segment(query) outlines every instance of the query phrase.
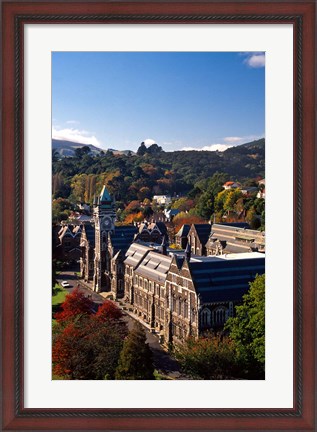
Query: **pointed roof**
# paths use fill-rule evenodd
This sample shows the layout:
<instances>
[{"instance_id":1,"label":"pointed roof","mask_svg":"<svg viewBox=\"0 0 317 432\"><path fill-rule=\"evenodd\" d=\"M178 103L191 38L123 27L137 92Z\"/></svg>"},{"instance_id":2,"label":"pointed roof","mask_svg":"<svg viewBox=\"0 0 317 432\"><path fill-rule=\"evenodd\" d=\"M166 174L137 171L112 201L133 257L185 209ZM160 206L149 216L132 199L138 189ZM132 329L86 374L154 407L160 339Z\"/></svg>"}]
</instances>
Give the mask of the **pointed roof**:
<instances>
[{"instance_id":1,"label":"pointed roof","mask_svg":"<svg viewBox=\"0 0 317 432\"><path fill-rule=\"evenodd\" d=\"M100 197L100 202L101 204L107 202L112 202L112 200L108 191L106 188L106 186L104 185L101 192Z\"/></svg>"}]
</instances>

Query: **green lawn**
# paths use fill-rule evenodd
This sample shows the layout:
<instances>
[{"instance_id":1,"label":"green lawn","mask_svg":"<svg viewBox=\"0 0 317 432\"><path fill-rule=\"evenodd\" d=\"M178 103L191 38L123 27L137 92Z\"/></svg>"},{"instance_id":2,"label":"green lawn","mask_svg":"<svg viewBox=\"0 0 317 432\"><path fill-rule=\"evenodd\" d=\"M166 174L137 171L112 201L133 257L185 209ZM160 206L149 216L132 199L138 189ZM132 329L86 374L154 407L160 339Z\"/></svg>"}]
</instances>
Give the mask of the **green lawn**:
<instances>
[{"instance_id":1,"label":"green lawn","mask_svg":"<svg viewBox=\"0 0 317 432\"><path fill-rule=\"evenodd\" d=\"M64 302L65 298L68 293L61 285L57 284L56 283L53 289L52 304L52 313L53 315L60 310L60 305ZM53 318L52 321L53 325L55 325L55 321Z\"/></svg>"}]
</instances>

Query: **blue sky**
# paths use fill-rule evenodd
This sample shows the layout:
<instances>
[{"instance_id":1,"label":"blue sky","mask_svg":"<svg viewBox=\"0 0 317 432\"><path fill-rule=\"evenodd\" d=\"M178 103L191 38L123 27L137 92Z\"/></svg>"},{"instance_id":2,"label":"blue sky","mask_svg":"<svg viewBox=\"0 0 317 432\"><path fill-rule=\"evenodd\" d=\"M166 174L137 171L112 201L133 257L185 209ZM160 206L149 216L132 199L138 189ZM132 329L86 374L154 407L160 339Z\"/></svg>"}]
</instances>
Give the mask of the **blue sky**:
<instances>
[{"instance_id":1,"label":"blue sky","mask_svg":"<svg viewBox=\"0 0 317 432\"><path fill-rule=\"evenodd\" d=\"M53 52L52 58L52 138L70 140L98 146L105 149L109 148L137 150L141 142L146 140L147 145L155 141L166 151L189 149L223 150L229 146L241 144L264 136L265 120L265 57L263 53L161 52Z\"/></svg>"}]
</instances>

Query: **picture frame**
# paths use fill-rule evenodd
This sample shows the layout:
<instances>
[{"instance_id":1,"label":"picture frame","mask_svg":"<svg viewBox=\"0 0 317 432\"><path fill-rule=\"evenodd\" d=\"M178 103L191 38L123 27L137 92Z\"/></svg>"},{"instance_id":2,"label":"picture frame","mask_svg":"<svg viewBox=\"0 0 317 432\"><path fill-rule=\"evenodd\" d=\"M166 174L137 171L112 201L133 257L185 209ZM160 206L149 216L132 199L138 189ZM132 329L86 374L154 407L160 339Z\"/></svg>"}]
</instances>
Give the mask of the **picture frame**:
<instances>
[{"instance_id":1,"label":"picture frame","mask_svg":"<svg viewBox=\"0 0 317 432\"><path fill-rule=\"evenodd\" d=\"M2 59L2 207L1 215L2 239L2 430L186 430L290 430L312 431L316 428L315 398L316 392L315 369L316 365L315 348L315 217L315 119L314 115L315 99L315 1L295 0L271 2L218 2L208 1L203 3L185 2L160 3L156 2L66 2L3 2L2 17L3 46ZM255 23L272 24L291 23L294 27L294 217L294 403L293 409L70 409L44 409L24 407L24 365L23 361L24 295L23 275L24 271L24 193L23 189L24 161L24 98L23 75L24 66L23 43L23 26L28 23L83 23L87 24L108 23L162 23L185 24L224 23L250 24Z\"/></svg>"}]
</instances>

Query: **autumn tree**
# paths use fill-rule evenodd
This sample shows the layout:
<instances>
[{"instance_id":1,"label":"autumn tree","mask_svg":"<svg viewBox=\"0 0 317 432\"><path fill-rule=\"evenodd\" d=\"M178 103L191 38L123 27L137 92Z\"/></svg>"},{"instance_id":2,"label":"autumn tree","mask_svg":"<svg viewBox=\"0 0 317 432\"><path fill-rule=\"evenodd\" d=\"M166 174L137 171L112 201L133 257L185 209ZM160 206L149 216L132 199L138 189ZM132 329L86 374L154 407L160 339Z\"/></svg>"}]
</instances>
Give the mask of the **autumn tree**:
<instances>
[{"instance_id":1,"label":"autumn tree","mask_svg":"<svg viewBox=\"0 0 317 432\"><path fill-rule=\"evenodd\" d=\"M206 223L207 221L199 216L190 213L180 212L180 213L176 215L173 219L173 222L175 229L176 234L184 224L189 224L189 225L193 224L197 224Z\"/></svg>"},{"instance_id":2,"label":"autumn tree","mask_svg":"<svg viewBox=\"0 0 317 432\"><path fill-rule=\"evenodd\" d=\"M85 314L89 315L93 312L93 308L94 304L90 299L86 297L84 293L79 290L79 288L75 288L71 293L67 294L65 300L61 306L61 312L57 312L54 316L57 322L61 324L66 323L74 318L79 315Z\"/></svg>"},{"instance_id":3,"label":"autumn tree","mask_svg":"<svg viewBox=\"0 0 317 432\"><path fill-rule=\"evenodd\" d=\"M53 367L53 373L63 379L94 380L115 379L115 372L119 358L127 332L127 326L121 322L113 320L106 320L96 319L92 316L86 315L77 315L76 319L58 332L57 331L53 339L52 355Z\"/></svg>"},{"instance_id":4,"label":"autumn tree","mask_svg":"<svg viewBox=\"0 0 317 432\"><path fill-rule=\"evenodd\" d=\"M123 315L121 309L118 308L113 302L109 300L105 300L99 307L95 315L95 318L104 322L106 321L117 320L121 319Z\"/></svg>"},{"instance_id":5,"label":"autumn tree","mask_svg":"<svg viewBox=\"0 0 317 432\"><path fill-rule=\"evenodd\" d=\"M224 328L230 333L230 338L234 341L238 355L242 360L250 376L263 378L264 374L265 356L265 275L261 275L256 277L254 281L250 284L250 288L247 294L244 295L242 305L236 307L236 316L229 318Z\"/></svg>"},{"instance_id":6,"label":"autumn tree","mask_svg":"<svg viewBox=\"0 0 317 432\"><path fill-rule=\"evenodd\" d=\"M152 353L146 341L146 336L143 327L137 322L134 327L125 340L116 371L115 378L121 380L149 380L153 379L154 368L153 364Z\"/></svg>"}]
</instances>

